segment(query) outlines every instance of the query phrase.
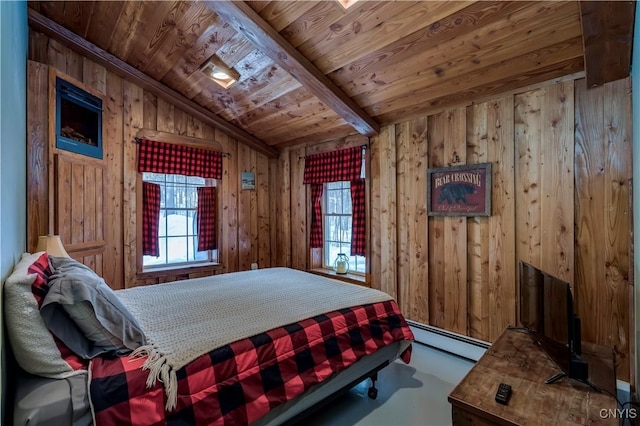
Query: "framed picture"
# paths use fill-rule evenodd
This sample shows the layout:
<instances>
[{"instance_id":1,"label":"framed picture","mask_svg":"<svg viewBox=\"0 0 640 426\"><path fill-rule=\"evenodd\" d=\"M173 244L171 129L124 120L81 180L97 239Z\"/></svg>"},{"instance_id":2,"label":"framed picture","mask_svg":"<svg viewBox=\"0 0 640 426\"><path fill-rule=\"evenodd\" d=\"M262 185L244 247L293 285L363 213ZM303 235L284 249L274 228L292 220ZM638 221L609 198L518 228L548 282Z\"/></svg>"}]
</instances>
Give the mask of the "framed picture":
<instances>
[{"instance_id":1,"label":"framed picture","mask_svg":"<svg viewBox=\"0 0 640 426\"><path fill-rule=\"evenodd\" d=\"M491 163L476 164L448 167L428 169L427 174L427 212L429 216L491 216Z\"/></svg>"},{"instance_id":2,"label":"framed picture","mask_svg":"<svg viewBox=\"0 0 640 426\"><path fill-rule=\"evenodd\" d=\"M255 190L255 177L254 173L250 172L242 172L241 175L241 189L244 190Z\"/></svg>"}]
</instances>

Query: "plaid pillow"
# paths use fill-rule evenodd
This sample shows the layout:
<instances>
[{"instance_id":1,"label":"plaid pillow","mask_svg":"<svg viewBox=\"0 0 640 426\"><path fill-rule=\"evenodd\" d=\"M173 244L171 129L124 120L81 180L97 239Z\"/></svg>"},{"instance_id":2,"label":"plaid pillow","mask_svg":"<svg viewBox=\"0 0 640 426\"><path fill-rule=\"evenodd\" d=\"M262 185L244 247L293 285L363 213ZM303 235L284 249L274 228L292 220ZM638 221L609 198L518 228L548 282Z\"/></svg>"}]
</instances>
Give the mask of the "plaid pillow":
<instances>
[{"instance_id":1,"label":"plaid pillow","mask_svg":"<svg viewBox=\"0 0 640 426\"><path fill-rule=\"evenodd\" d=\"M39 308L41 307L49 289L48 281L52 273L47 253L45 252L33 263L28 267L28 274L34 274L37 276L31 286L32 293ZM57 348L60 352L62 359L68 363L73 370L86 369L87 363L73 352L60 340L51 332Z\"/></svg>"},{"instance_id":2,"label":"plaid pillow","mask_svg":"<svg viewBox=\"0 0 640 426\"><path fill-rule=\"evenodd\" d=\"M32 293L39 307L41 306L46 295L49 289L48 284L48 280L52 273L49 263L48 254L45 252L32 264L28 267L28 273L37 275L31 286Z\"/></svg>"}]
</instances>

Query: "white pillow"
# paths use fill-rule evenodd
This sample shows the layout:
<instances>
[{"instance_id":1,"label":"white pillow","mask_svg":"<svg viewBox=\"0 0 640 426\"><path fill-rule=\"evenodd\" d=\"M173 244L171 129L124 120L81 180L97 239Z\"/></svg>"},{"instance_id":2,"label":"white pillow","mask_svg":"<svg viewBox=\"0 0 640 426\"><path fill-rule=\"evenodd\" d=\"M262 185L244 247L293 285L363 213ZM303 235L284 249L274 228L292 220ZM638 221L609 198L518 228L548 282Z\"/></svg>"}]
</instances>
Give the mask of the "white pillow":
<instances>
[{"instance_id":1,"label":"white pillow","mask_svg":"<svg viewBox=\"0 0 640 426\"><path fill-rule=\"evenodd\" d=\"M53 378L60 378L77 374L73 369L62 357L51 334L47 328L40 314L36 300L33 295L31 285L35 280L36 274L28 274L28 269L44 252L34 254L24 253L12 273L4 283L4 312L8 335L17 363L27 372L35 375Z\"/></svg>"}]
</instances>

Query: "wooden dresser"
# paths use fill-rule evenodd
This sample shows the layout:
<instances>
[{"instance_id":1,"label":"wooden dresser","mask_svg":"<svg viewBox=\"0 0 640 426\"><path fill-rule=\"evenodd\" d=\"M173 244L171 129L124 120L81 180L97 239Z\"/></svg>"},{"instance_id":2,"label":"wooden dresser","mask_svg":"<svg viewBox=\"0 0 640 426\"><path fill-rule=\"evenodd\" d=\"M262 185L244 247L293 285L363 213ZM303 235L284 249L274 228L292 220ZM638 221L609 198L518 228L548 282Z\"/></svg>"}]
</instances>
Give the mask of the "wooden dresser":
<instances>
[{"instance_id":1,"label":"wooden dresser","mask_svg":"<svg viewBox=\"0 0 640 426\"><path fill-rule=\"evenodd\" d=\"M488 425L492 424L513 425L552 425L619 424L615 418L616 400L611 394L595 392L587 385L572 379L564 378L552 384L544 384L545 380L557 373L559 369L527 333L519 330L506 329L450 394L448 399L452 406L453 425ZM590 383L615 394L615 377L613 350L583 342L583 359L589 362ZM498 385L502 382L512 386L512 393L507 405L501 405L494 400Z\"/></svg>"}]
</instances>

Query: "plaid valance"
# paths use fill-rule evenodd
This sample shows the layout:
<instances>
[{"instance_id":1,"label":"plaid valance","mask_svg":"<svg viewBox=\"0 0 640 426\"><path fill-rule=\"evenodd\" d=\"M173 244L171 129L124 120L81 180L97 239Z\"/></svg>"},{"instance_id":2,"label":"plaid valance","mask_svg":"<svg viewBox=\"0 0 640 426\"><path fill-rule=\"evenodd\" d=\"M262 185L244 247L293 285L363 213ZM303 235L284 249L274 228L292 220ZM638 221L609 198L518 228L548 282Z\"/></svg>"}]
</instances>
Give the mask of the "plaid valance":
<instances>
[{"instance_id":1,"label":"plaid valance","mask_svg":"<svg viewBox=\"0 0 640 426\"><path fill-rule=\"evenodd\" d=\"M138 172L147 172L171 174L177 174L189 176L197 176L205 178L221 179L222 175L222 153L214 151L188 146L161 142L145 139L141 139L139 145L139 157Z\"/></svg>"},{"instance_id":2,"label":"plaid valance","mask_svg":"<svg viewBox=\"0 0 640 426\"><path fill-rule=\"evenodd\" d=\"M341 150L312 154L305 157L304 184L315 184L342 181L353 181L361 178L362 162L362 149L360 146Z\"/></svg>"}]
</instances>

